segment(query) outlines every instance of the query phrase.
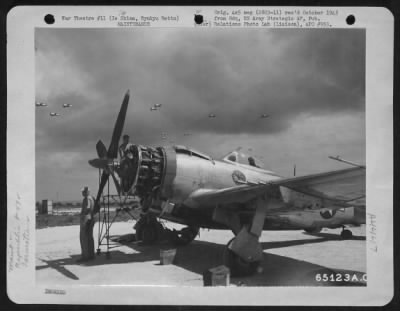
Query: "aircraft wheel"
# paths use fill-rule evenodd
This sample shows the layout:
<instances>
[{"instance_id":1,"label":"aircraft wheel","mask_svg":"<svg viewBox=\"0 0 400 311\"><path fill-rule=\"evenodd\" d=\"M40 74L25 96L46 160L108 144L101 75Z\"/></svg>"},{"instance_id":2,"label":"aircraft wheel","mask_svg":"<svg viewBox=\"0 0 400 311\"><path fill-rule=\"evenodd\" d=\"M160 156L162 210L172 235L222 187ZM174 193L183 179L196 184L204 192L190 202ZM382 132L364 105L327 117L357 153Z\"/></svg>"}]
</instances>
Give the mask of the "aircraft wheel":
<instances>
[{"instance_id":1,"label":"aircraft wheel","mask_svg":"<svg viewBox=\"0 0 400 311\"><path fill-rule=\"evenodd\" d=\"M261 263L260 261L252 262L248 262L239 257L239 256L229 249L230 244L233 242L233 239L228 242L228 243L224 252L224 264L230 269L230 273L232 277L238 277L251 275L256 273L257 269L260 265Z\"/></svg>"},{"instance_id":2,"label":"aircraft wheel","mask_svg":"<svg viewBox=\"0 0 400 311\"><path fill-rule=\"evenodd\" d=\"M304 231L308 233L313 234L321 232L322 228L318 227L313 227L309 228L305 228Z\"/></svg>"},{"instance_id":3,"label":"aircraft wheel","mask_svg":"<svg viewBox=\"0 0 400 311\"><path fill-rule=\"evenodd\" d=\"M136 231L136 238L138 241L142 241L142 243L148 245L156 243L159 239L161 230L162 230L162 226L159 222L155 221L141 223L137 226Z\"/></svg>"},{"instance_id":4,"label":"aircraft wheel","mask_svg":"<svg viewBox=\"0 0 400 311\"><path fill-rule=\"evenodd\" d=\"M342 239L347 240L347 239L351 239L353 236L352 231L348 230L349 229L344 229L343 231L342 229L341 235L340 233Z\"/></svg>"},{"instance_id":5,"label":"aircraft wheel","mask_svg":"<svg viewBox=\"0 0 400 311\"><path fill-rule=\"evenodd\" d=\"M196 237L198 235L199 229L198 227L186 227L178 231L175 231L177 230L172 231L172 242L176 245L182 246L187 245L193 241Z\"/></svg>"}]
</instances>

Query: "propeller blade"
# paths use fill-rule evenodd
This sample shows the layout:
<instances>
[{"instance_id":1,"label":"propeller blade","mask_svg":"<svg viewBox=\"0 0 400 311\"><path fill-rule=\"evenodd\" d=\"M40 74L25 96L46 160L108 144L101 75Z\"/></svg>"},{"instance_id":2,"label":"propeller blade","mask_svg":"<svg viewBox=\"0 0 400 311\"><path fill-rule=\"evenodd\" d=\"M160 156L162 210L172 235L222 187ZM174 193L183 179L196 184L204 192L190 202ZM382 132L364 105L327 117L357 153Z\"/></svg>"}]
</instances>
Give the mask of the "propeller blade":
<instances>
[{"instance_id":1,"label":"propeller blade","mask_svg":"<svg viewBox=\"0 0 400 311\"><path fill-rule=\"evenodd\" d=\"M114 171L111 171L111 175L113 179L118 195L120 195L121 192L121 188L119 183L114 173Z\"/></svg>"},{"instance_id":2,"label":"propeller blade","mask_svg":"<svg viewBox=\"0 0 400 311\"><path fill-rule=\"evenodd\" d=\"M93 167L99 169L106 169L108 164L108 160L106 159L101 159L98 158L90 160L87 162Z\"/></svg>"},{"instance_id":3,"label":"propeller blade","mask_svg":"<svg viewBox=\"0 0 400 311\"><path fill-rule=\"evenodd\" d=\"M129 90L128 90L124 97L114 128L110 145L107 154L108 158L117 158L118 152L118 146L124 125L127 110L129 99L130 94Z\"/></svg>"},{"instance_id":4,"label":"propeller blade","mask_svg":"<svg viewBox=\"0 0 400 311\"><path fill-rule=\"evenodd\" d=\"M100 208L100 206L99 202L104 188L108 180L109 176L109 174L104 170L102 174L100 183L96 199L95 200L93 213L95 214L99 212Z\"/></svg>"},{"instance_id":5,"label":"propeller blade","mask_svg":"<svg viewBox=\"0 0 400 311\"><path fill-rule=\"evenodd\" d=\"M96 148L97 154L99 158L105 158L107 155L107 149L103 142L100 139L96 144Z\"/></svg>"}]
</instances>

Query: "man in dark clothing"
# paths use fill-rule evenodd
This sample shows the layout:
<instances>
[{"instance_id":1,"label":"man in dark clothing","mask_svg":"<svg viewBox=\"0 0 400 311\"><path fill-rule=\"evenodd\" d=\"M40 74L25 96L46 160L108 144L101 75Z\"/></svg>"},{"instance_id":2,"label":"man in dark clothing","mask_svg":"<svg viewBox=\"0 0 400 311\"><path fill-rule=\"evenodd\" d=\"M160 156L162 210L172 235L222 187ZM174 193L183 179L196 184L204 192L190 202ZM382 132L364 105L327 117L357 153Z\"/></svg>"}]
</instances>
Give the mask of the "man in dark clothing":
<instances>
[{"instance_id":1,"label":"man in dark clothing","mask_svg":"<svg viewBox=\"0 0 400 311\"><path fill-rule=\"evenodd\" d=\"M132 157L129 151L130 148L133 144L129 142L130 136L126 134L124 135L123 136L123 143L120 145L119 150L119 154L121 159L125 157L131 158Z\"/></svg>"},{"instance_id":2,"label":"man in dark clothing","mask_svg":"<svg viewBox=\"0 0 400 311\"><path fill-rule=\"evenodd\" d=\"M122 189L124 193L128 193L133 182L133 175L132 170L133 172L134 157L132 151L134 145L129 142L129 135L125 134L123 137L123 143L119 146L120 164L120 170L119 174L121 178L121 183Z\"/></svg>"},{"instance_id":3,"label":"man in dark clothing","mask_svg":"<svg viewBox=\"0 0 400 311\"><path fill-rule=\"evenodd\" d=\"M86 261L94 259L95 255L94 244L93 232L94 222L95 224L93 212L94 206L94 200L90 195L90 191L88 187L84 187L82 190L82 194L84 198L82 202L82 206L80 218L80 242L81 246L82 256L78 261Z\"/></svg>"}]
</instances>

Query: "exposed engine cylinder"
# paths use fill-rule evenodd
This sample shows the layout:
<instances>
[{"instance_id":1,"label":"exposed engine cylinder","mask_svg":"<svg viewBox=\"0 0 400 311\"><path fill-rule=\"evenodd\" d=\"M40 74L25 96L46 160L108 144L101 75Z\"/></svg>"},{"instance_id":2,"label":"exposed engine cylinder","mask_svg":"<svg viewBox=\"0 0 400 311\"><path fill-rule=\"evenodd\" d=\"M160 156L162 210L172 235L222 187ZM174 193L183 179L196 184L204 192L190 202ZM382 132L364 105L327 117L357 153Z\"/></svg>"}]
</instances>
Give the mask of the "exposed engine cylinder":
<instances>
[{"instance_id":1,"label":"exposed engine cylinder","mask_svg":"<svg viewBox=\"0 0 400 311\"><path fill-rule=\"evenodd\" d=\"M164 146L162 147L147 147L139 145L132 145L125 152L124 156L121 160L116 170L121 180L122 191L127 194L135 195L141 198L142 205L152 205L154 199L165 200L174 196L173 181L176 176L176 151L175 147Z\"/></svg>"},{"instance_id":2,"label":"exposed engine cylinder","mask_svg":"<svg viewBox=\"0 0 400 311\"><path fill-rule=\"evenodd\" d=\"M161 187L162 180L163 176L163 172L165 165L165 158L164 153L162 148L156 148L140 146L136 146L136 154L132 155L137 159L137 169L136 179L134 182L136 186L135 193L140 197L145 197L152 193Z\"/></svg>"}]
</instances>

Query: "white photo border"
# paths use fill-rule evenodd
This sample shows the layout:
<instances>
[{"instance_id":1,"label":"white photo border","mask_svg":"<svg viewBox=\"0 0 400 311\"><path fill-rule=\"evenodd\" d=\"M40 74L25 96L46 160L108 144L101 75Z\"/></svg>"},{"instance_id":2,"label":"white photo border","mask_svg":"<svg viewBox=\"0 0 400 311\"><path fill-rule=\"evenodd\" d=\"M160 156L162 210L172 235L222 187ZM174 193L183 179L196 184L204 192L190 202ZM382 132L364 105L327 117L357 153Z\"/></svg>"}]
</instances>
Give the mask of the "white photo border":
<instances>
[{"instance_id":1,"label":"white photo border","mask_svg":"<svg viewBox=\"0 0 400 311\"><path fill-rule=\"evenodd\" d=\"M71 23L61 19L62 14L95 16L117 14L121 10L149 15L160 14L179 16L179 22L164 22L148 27L196 27L192 18L196 12L211 16L216 9L234 9L235 7L162 7L148 6L143 7L65 6L18 6L9 11L7 22L7 89L8 93L7 114L7 292L10 299L16 303L75 304L121 304L152 305L328 305L343 306L381 306L390 302L394 292L393 255L393 96L394 17L387 8L372 7L337 7L339 15L328 18L333 28L351 29L355 27L366 29L366 140L367 190L367 265L368 279L366 287L240 287L212 288L186 287L182 288L151 286L73 286L58 288L63 295L47 295L44 286L35 283L35 151L35 108L32 104L35 97L34 31L36 27L79 28L118 27L113 23L79 21ZM15 236L22 232L27 235L23 245L25 251L23 264L17 267L10 265L17 255L15 248ZM43 18L48 12L56 16L56 25L45 25ZM356 25L350 26L346 24L345 17L351 14L356 17ZM375 223L368 222L372 217Z\"/></svg>"}]
</instances>

